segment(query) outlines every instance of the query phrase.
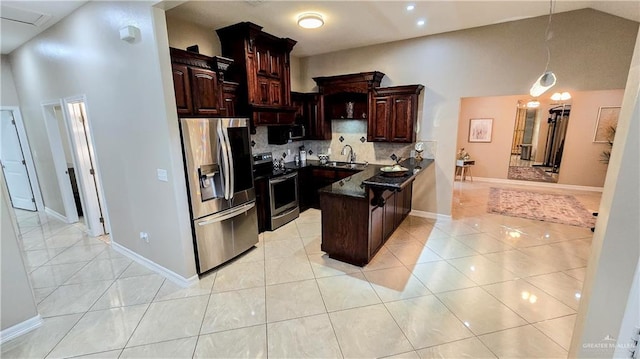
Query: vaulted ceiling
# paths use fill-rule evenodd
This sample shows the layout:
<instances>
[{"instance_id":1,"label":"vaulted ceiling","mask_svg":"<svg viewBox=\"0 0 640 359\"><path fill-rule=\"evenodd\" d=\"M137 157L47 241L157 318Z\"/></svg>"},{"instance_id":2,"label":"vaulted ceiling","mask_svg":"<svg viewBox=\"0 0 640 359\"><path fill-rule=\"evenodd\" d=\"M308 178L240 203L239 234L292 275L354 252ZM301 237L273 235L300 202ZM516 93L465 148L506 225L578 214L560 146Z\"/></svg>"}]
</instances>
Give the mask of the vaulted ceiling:
<instances>
[{"instance_id":1,"label":"vaulted ceiling","mask_svg":"<svg viewBox=\"0 0 640 359\"><path fill-rule=\"evenodd\" d=\"M249 0L245 1L191 1L182 3L167 11L167 16L173 16L202 25L213 30L242 21L250 21L264 27L265 31L278 36L292 38L299 41L291 54L301 57L381 43L488 25L549 14L550 1L364 1L275 1ZM590 8L640 22L640 1L554 1L554 13ZM309 30L298 27L296 22L298 14L309 11L320 13L325 17L325 25L318 29ZM412 11L406 10L409 4L416 5ZM423 26L416 24L421 19L425 21Z\"/></svg>"},{"instance_id":2,"label":"vaulted ceiling","mask_svg":"<svg viewBox=\"0 0 640 359\"><path fill-rule=\"evenodd\" d=\"M281 1L247 0L238 1L161 1L158 5L168 10L166 16L173 16L199 24L212 30L242 21L250 21L263 26L265 31L279 36L294 38L299 42L294 49L293 55L301 57L375 44L488 25L549 14L549 1L325 1ZM8 53L68 15L87 1L4 1L0 2L2 19L0 24L1 34L0 42L2 55ZM556 13L586 8L591 8L635 21L640 23L640 1L580 1L554 1ZM307 30L299 28L296 23L297 15L307 10L323 14L326 23L321 29ZM407 4L415 4L413 11L406 10ZM419 19L425 20L423 26L416 25Z\"/></svg>"}]
</instances>

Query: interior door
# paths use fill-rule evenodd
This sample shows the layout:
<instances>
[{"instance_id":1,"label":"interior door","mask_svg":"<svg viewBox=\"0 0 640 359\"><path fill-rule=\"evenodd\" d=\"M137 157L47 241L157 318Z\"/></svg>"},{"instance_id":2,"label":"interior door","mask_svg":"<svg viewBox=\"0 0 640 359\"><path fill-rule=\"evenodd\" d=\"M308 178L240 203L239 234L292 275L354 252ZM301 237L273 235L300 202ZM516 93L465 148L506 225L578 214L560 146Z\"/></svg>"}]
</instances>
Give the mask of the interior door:
<instances>
[{"instance_id":1,"label":"interior door","mask_svg":"<svg viewBox=\"0 0 640 359\"><path fill-rule=\"evenodd\" d=\"M1 140L0 159L5 180L7 184L8 190L12 205L15 208L32 211L36 211L35 200L30 183L24 158L15 123L12 112L7 110L1 110L1 119L0 136Z\"/></svg>"},{"instance_id":2,"label":"interior door","mask_svg":"<svg viewBox=\"0 0 640 359\"><path fill-rule=\"evenodd\" d=\"M84 102L67 102L67 109L69 114L70 128L72 139L74 145L78 169L77 174L82 189L81 191L85 206L85 217L89 233L93 236L99 236L106 233L105 222L101 202L103 202L100 194L93 151L93 146L90 135L86 127L86 123L87 119Z\"/></svg>"}]
</instances>

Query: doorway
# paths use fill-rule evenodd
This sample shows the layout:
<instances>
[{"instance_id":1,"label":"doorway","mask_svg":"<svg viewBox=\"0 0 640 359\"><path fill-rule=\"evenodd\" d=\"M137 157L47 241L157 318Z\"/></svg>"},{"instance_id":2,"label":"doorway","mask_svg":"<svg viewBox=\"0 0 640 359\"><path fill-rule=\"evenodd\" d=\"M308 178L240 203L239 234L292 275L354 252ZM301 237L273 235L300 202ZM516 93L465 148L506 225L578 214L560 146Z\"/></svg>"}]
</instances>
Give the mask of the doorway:
<instances>
[{"instance_id":1,"label":"doorway","mask_svg":"<svg viewBox=\"0 0 640 359\"><path fill-rule=\"evenodd\" d=\"M67 223L77 222L81 215L89 236L99 236L108 233L108 226L102 189L96 164L93 145L86 108L86 101L83 95L61 101L43 104L46 126L61 194L64 205Z\"/></svg>"},{"instance_id":2,"label":"doorway","mask_svg":"<svg viewBox=\"0 0 640 359\"><path fill-rule=\"evenodd\" d=\"M36 211L44 207L39 189L30 149L20 114L19 109L11 107L2 107L0 110L0 137L1 141L0 152L0 163L12 206L14 208L32 211Z\"/></svg>"}]
</instances>

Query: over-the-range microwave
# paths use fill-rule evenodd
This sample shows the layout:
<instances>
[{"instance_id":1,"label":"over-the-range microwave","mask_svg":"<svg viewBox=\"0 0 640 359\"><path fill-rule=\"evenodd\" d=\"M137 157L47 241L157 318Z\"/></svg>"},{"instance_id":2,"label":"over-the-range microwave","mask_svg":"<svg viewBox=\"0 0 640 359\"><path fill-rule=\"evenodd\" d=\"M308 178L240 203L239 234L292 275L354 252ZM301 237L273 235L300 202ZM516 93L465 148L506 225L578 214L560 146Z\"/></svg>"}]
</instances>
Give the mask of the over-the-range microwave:
<instances>
[{"instance_id":1,"label":"over-the-range microwave","mask_svg":"<svg viewBox=\"0 0 640 359\"><path fill-rule=\"evenodd\" d=\"M296 141L303 140L305 136L305 129L304 125L298 124L293 125L284 125L268 126L268 144L285 144L292 141Z\"/></svg>"}]
</instances>

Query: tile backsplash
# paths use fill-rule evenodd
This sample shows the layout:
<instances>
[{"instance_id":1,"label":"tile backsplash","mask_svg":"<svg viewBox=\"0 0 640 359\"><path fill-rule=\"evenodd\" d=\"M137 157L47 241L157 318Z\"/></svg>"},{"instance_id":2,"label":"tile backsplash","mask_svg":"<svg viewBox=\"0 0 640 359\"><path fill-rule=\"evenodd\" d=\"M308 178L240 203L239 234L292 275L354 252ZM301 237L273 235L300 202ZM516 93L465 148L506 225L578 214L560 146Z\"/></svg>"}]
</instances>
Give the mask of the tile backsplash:
<instances>
[{"instance_id":1,"label":"tile backsplash","mask_svg":"<svg viewBox=\"0 0 640 359\"><path fill-rule=\"evenodd\" d=\"M280 159L284 153L291 153L284 158L286 162L294 161L294 156L299 151L299 147L303 145L307 151L311 150L313 154L306 157L310 159L318 159L317 154L330 152L330 159L337 161L347 161L347 155L341 155L342 148L347 144L351 146L356 154L356 161L383 164L391 164L395 162L389 157L393 154L403 158L408 158L413 154L414 144L400 144L385 142L366 142L367 122L359 120L332 120L332 140L322 141L297 141L282 145L271 145L267 143L267 127L263 126L256 127L256 134L251 136L254 142L253 153L266 152L272 152L275 159ZM435 158L436 141L422 141L424 145L423 158ZM364 138L365 142L360 141Z\"/></svg>"}]
</instances>

